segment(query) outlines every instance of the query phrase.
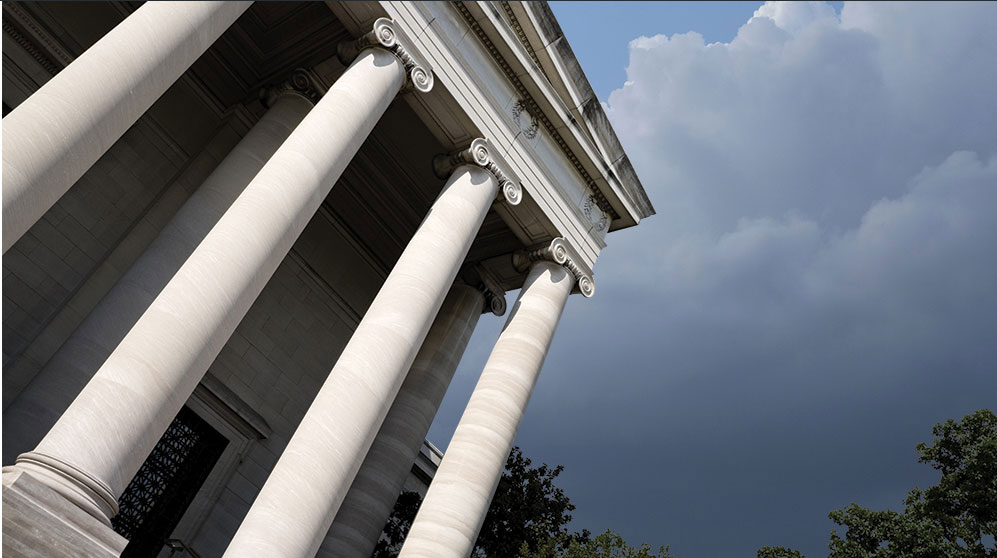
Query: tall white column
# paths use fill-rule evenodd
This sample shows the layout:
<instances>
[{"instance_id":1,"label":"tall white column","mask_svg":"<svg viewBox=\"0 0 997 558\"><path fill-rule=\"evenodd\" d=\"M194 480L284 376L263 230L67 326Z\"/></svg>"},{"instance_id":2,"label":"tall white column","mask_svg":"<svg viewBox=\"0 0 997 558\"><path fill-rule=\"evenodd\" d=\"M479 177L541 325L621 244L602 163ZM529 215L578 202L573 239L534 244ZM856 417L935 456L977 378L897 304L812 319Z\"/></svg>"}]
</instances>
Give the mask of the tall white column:
<instances>
[{"instance_id":1,"label":"tall white column","mask_svg":"<svg viewBox=\"0 0 997 558\"><path fill-rule=\"evenodd\" d=\"M563 242L558 239L549 248L532 254L534 258L545 256L555 261L540 260L532 264L523 287L484 369L402 548L398 558L467 558L472 550L550 344L565 303L577 280L582 293L592 293L591 277L580 274L576 265L567 258Z\"/></svg>"},{"instance_id":2,"label":"tall white column","mask_svg":"<svg viewBox=\"0 0 997 558\"><path fill-rule=\"evenodd\" d=\"M187 69L249 6L252 2L148 2L133 13L5 117L2 128L3 143L2 246L4 254Z\"/></svg>"},{"instance_id":3,"label":"tall white column","mask_svg":"<svg viewBox=\"0 0 997 558\"><path fill-rule=\"evenodd\" d=\"M297 82L306 90L300 91L283 84L264 116L229 153L163 229L157 237L51 358L22 392L4 411L3 462L9 465L20 454L34 448L72 402L197 247L270 158L309 112L317 96L307 81L307 73L299 70Z\"/></svg>"},{"instance_id":4,"label":"tall white column","mask_svg":"<svg viewBox=\"0 0 997 558\"><path fill-rule=\"evenodd\" d=\"M476 140L471 149L454 157L459 163L378 293L292 437L224 555L231 558L249 556L314 557L396 395L499 188L519 188L495 163L498 155L490 151L485 140ZM461 156L472 162L460 162Z\"/></svg>"},{"instance_id":5,"label":"tall white column","mask_svg":"<svg viewBox=\"0 0 997 558\"><path fill-rule=\"evenodd\" d=\"M283 143L189 257L34 451L18 456L15 469L31 473L63 497L107 524L118 508L116 500L173 419L303 229L406 80L407 66L415 84L431 88L432 76L410 58L398 57L390 20L379 20L377 29L390 31L371 35L380 47L365 48L315 107Z\"/></svg>"},{"instance_id":6,"label":"tall white column","mask_svg":"<svg viewBox=\"0 0 997 558\"><path fill-rule=\"evenodd\" d=\"M458 283L451 288L410 369L317 554L318 558L370 558L384 525L411 469L480 316L486 298L481 289ZM499 303L491 305L500 315L504 310L504 298L493 290L488 299Z\"/></svg>"}]
</instances>

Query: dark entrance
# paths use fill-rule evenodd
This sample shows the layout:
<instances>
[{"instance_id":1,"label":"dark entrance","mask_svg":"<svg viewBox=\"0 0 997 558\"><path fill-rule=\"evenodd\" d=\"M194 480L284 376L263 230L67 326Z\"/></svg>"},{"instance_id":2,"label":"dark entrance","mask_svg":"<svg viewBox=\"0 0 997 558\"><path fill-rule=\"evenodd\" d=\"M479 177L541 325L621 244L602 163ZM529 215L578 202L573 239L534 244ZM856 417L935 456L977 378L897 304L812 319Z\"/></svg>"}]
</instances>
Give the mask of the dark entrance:
<instances>
[{"instance_id":1,"label":"dark entrance","mask_svg":"<svg viewBox=\"0 0 997 558\"><path fill-rule=\"evenodd\" d=\"M180 411L131 482L119 500L120 512L111 520L115 530L130 541L122 553L121 558L148 558L157 556L228 443L227 439L185 406Z\"/></svg>"}]
</instances>

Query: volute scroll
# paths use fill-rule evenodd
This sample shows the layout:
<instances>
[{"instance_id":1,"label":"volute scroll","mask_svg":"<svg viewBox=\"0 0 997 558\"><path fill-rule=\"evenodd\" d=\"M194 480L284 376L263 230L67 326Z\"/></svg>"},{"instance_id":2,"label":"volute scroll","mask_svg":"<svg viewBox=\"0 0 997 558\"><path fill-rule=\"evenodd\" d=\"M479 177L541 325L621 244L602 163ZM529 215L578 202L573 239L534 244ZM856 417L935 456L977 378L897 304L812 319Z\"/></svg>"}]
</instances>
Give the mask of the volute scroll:
<instances>
[{"instance_id":1,"label":"volute scroll","mask_svg":"<svg viewBox=\"0 0 997 558\"><path fill-rule=\"evenodd\" d=\"M476 165L489 171L496 179L499 185L497 197L514 206L519 204L522 200L522 189L521 182L509 164L490 141L484 138L478 138L473 140L468 148L448 155L440 155L434 158L433 165L434 171L439 178L447 178L454 169L465 164Z\"/></svg>"},{"instance_id":2,"label":"volute scroll","mask_svg":"<svg viewBox=\"0 0 997 558\"><path fill-rule=\"evenodd\" d=\"M396 56L403 65L407 76L406 88L411 88L423 93L428 93L434 85L434 79L432 67L405 32L391 19L382 17L374 21L371 30L355 40L340 43L337 48L337 56L344 65L349 65L364 50L368 48L382 48Z\"/></svg>"},{"instance_id":3,"label":"volute scroll","mask_svg":"<svg viewBox=\"0 0 997 558\"><path fill-rule=\"evenodd\" d=\"M519 252L513 253L513 265L518 271L525 272L529 267L530 263L542 260L546 260L564 267L575 277L577 291L586 298L590 298L594 295L595 287L591 272L581 262L576 253L566 239L559 237L553 239L549 244Z\"/></svg>"}]
</instances>

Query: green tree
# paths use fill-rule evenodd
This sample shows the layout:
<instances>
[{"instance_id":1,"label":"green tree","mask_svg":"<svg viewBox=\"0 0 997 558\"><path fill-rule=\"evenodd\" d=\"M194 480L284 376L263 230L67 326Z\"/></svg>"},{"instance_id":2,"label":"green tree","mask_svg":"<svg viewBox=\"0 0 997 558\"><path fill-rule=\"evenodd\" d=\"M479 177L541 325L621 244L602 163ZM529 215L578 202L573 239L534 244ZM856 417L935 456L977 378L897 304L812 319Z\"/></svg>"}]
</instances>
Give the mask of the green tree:
<instances>
[{"instance_id":1,"label":"green tree","mask_svg":"<svg viewBox=\"0 0 997 558\"><path fill-rule=\"evenodd\" d=\"M805 558L805 556L799 551L783 547L771 547L767 546L757 550L757 558Z\"/></svg>"},{"instance_id":2,"label":"green tree","mask_svg":"<svg viewBox=\"0 0 997 558\"><path fill-rule=\"evenodd\" d=\"M995 558L997 554L993 537L997 531L997 418L991 410L980 410L956 422L950 419L933 427L935 439L931 445L918 444L919 462L929 464L941 473L940 483L925 490L916 488L908 494L903 512L869 510L853 503L846 508L833 511L828 516L837 524L847 528L843 537L832 530L830 544L830 558Z\"/></svg>"},{"instance_id":3,"label":"green tree","mask_svg":"<svg viewBox=\"0 0 997 558\"><path fill-rule=\"evenodd\" d=\"M582 540L569 534L563 530L556 536L550 537L535 549L531 549L524 545L520 550L517 558L673 558L667 547L659 547L658 551L654 551L650 545L631 546L618 534L609 530L593 538Z\"/></svg>"},{"instance_id":4,"label":"green tree","mask_svg":"<svg viewBox=\"0 0 997 558\"><path fill-rule=\"evenodd\" d=\"M516 556L521 549L534 550L551 539L562 535L583 542L589 538L588 530L569 535L563 527L572 520L569 512L575 508L561 489L553 483L562 470L563 466L549 467L546 463L534 468L530 459L526 458L518 447L513 447L471 555L477 558L507 558ZM414 492L403 492L396 503L372 558L395 558L399 552L422 500L419 494Z\"/></svg>"},{"instance_id":5,"label":"green tree","mask_svg":"<svg viewBox=\"0 0 997 558\"><path fill-rule=\"evenodd\" d=\"M550 538L559 536L562 529L572 518L569 512L575 509L561 488L555 486L554 481L563 470L561 464L551 469L546 463L534 468L530 459L523 456L519 448L513 447L478 537L473 555L476 558L502 558L515 556L525 543L531 551ZM588 539L588 531L570 536Z\"/></svg>"},{"instance_id":6,"label":"green tree","mask_svg":"<svg viewBox=\"0 0 997 558\"><path fill-rule=\"evenodd\" d=\"M409 531L414 518L422 501L422 496L417 492L405 491L400 494L384 527L380 538L372 554L372 558L395 558L399 554L402 545Z\"/></svg>"}]
</instances>

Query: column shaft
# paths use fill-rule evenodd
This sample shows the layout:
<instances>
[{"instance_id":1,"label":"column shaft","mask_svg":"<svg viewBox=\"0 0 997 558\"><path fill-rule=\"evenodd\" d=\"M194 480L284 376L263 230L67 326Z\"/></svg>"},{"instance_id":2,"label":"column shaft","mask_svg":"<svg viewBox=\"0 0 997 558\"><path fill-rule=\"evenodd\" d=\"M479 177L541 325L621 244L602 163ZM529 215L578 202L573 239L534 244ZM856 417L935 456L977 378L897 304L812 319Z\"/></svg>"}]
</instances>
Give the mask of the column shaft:
<instances>
[{"instance_id":1,"label":"column shaft","mask_svg":"<svg viewBox=\"0 0 997 558\"><path fill-rule=\"evenodd\" d=\"M317 556L321 558L370 558L385 523L411 469L480 316L485 299L480 290L463 284L454 284L443 304L343 502Z\"/></svg>"},{"instance_id":2,"label":"column shaft","mask_svg":"<svg viewBox=\"0 0 997 558\"><path fill-rule=\"evenodd\" d=\"M543 261L533 264L518 299L488 360L398 558L467 558L472 550L553 336L558 321L575 281L571 273L558 264Z\"/></svg>"},{"instance_id":3,"label":"column shaft","mask_svg":"<svg viewBox=\"0 0 997 558\"><path fill-rule=\"evenodd\" d=\"M41 478L58 493L104 521L116 513L116 497L121 493L175 416L301 232L403 84L404 67L397 57L382 49L367 49L359 56L270 159L201 242L34 451L20 456L16 464Z\"/></svg>"},{"instance_id":4,"label":"column shaft","mask_svg":"<svg viewBox=\"0 0 997 558\"><path fill-rule=\"evenodd\" d=\"M297 93L282 94L260 120L232 150L181 208L150 245L51 358L19 396L4 412L3 463L12 463L17 455L33 449L72 402L188 258L264 165L311 109L312 103Z\"/></svg>"},{"instance_id":5,"label":"column shaft","mask_svg":"<svg viewBox=\"0 0 997 558\"><path fill-rule=\"evenodd\" d=\"M2 248L5 253L189 67L249 6L252 2L149 2L139 8L3 119L3 171Z\"/></svg>"},{"instance_id":6,"label":"column shaft","mask_svg":"<svg viewBox=\"0 0 997 558\"><path fill-rule=\"evenodd\" d=\"M288 444L224 555L228 557L265 556L312 558L319 547L435 317L498 190L498 182L491 173L477 166L461 165L452 175L386 280Z\"/></svg>"}]
</instances>

